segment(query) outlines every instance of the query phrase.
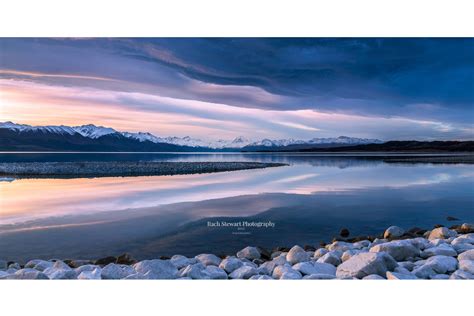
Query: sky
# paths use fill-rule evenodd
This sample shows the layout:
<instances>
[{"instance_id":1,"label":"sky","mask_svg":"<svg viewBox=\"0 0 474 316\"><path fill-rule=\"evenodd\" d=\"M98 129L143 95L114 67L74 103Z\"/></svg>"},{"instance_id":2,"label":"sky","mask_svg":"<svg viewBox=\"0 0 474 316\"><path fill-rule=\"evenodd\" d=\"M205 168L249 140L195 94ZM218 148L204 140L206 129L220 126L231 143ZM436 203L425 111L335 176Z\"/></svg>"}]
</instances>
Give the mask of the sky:
<instances>
[{"instance_id":1,"label":"sky","mask_svg":"<svg viewBox=\"0 0 474 316\"><path fill-rule=\"evenodd\" d=\"M0 120L33 125L73 125L94 124L131 132L150 132L158 136L190 136L204 140L231 139L241 136L256 140L264 138L305 138L346 136L398 140L459 140L474 139L474 39L447 38L152 38L0 38Z\"/></svg>"}]
</instances>

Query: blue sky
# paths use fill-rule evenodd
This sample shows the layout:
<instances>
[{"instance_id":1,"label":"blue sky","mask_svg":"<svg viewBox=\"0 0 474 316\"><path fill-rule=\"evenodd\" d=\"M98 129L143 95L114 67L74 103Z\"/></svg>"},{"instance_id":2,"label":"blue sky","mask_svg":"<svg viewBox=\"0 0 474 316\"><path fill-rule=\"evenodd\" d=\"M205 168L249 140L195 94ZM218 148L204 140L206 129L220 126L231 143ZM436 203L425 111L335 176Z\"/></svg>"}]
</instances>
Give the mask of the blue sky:
<instances>
[{"instance_id":1,"label":"blue sky","mask_svg":"<svg viewBox=\"0 0 474 316\"><path fill-rule=\"evenodd\" d=\"M194 136L204 139L229 139L241 135L252 138L300 138L327 137L343 135L387 139L473 139L474 105L474 39L412 38L408 39L306 38L239 38L211 39L189 38L37 39L0 39L0 72L1 106L0 119L36 125L44 124L71 125L92 123L130 131L148 131L160 136Z\"/></svg>"}]
</instances>

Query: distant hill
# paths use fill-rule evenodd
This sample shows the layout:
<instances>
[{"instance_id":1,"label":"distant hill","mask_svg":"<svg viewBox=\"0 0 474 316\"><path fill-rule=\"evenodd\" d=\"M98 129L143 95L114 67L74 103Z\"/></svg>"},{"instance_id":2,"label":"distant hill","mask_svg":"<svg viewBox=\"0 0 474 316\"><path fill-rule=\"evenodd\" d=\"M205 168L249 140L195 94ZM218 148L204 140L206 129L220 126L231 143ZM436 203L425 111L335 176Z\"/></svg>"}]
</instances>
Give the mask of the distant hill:
<instances>
[{"instance_id":1,"label":"distant hill","mask_svg":"<svg viewBox=\"0 0 474 316\"><path fill-rule=\"evenodd\" d=\"M310 148L297 150L301 152L474 152L474 141L395 141L389 141L381 144L369 144L350 146L343 146L328 148Z\"/></svg>"}]
</instances>

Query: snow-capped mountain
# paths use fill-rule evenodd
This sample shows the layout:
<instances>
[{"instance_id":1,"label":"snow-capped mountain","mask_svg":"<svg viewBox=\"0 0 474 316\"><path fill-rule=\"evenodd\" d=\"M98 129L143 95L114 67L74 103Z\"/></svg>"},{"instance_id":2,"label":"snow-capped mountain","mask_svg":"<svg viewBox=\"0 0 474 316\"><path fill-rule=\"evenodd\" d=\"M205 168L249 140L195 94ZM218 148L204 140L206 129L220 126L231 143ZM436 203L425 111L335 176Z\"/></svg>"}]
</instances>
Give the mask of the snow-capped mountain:
<instances>
[{"instance_id":1,"label":"snow-capped mountain","mask_svg":"<svg viewBox=\"0 0 474 316\"><path fill-rule=\"evenodd\" d=\"M344 136L340 136L336 138L315 138L308 140L283 139L276 140L264 139L260 141L251 143L247 146L253 146L276 147L281 147L295 145L309 145L313 144L317 145L328 144L354 145L358 145L376 143L383 143L383 141L376 139L357 138Z\"/></svg>"},{"instance_id":2,"label":"snow-capped mountain","mask_svg":"<svg viewBox=\"0 0 474 316\"><path fill-rule=\"evenodd\" d=\"M65 125L55 126L34 126L23 124L17 124L9 121L7 122L0 123L0 128L8 129L19 132L26 132L30 131L35 132L46 132L60 134L67 134L72 135L76 132L73 127L63 126Z\"/></svg>"},{"instance_id":3,"label":"snow-capped mountain","mask_svg":"<svg viewBox=\"0 0 474 316\"><path fill-rule=\"evenodd\" d=\"M101 126L96 126L92 124L87 124L89 125L85 125L72 127L73 130L85 137L95 139L105 135L116 133L118 132L112 128L105 127Z\"/></svg>"},{"instance_id":4,"label":"snow-capped mountain","mask_svg":"<svg viewBox=\"0 0 474 316\"><path fill-rule=\"evenodd\" d=\"M24 124L17 124L10 122L0 123L0 128L6 129L20 133L30 132L51 133L57 135L81 136L90 139L95 140L108 135L112 135L135 141L139 143L168 144L178 146L184 146L194 148L205 148L217 150L222 149L243 149L274 148L288 148L296 146L302 146L307 147L313 145L316 147L321 147L325 145L332 146L341 145L345 146L350 145L377 144L383 143L382 141L375 139L357 138L344 136L340 136L336 138L314 138L309 140L287 139L279 139L275 140L269 139L263 139L259 141L254 141L242 136L237 137L232 140L219 140L210 142L188 136L182 137L171 136L167 137L159 137L147 132L121 132L109 127L98 126L91 124L76 126L32 126Z\"/></svg>"}]
</instances>

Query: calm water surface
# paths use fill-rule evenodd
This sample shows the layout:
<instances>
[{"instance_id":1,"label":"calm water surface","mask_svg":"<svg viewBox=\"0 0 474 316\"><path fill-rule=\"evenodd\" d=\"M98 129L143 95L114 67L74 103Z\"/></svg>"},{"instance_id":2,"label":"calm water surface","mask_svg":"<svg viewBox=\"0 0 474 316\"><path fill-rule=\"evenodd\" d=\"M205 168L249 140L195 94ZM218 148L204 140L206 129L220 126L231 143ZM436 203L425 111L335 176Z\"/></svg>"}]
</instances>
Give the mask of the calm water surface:
<instances>
[{"instance_id":1,"label":"calm water surface","mask_svg":"<svg viewBox=\"0 0 474 316\"><path fill-rule=\"evenodd\" d=\"M449 225L457 222L446 222L446 215L457 217L464 222L474 221L474 170L471 164L429 164L387 163L376 156L289 154L84 154L0 154L0 161L103 161L132 160L163 161L247 161L284 162L290 166L265 169L191 175L60 179L26 179L0 178L0 253L4 259L24 261L29 258L92 258L129 252L139 258L150 258L179 253L193 255L204 252L231 253L249 244L270 247L296 244L314 244L331 239L343 227L347 227L353 235L378 233L387 226L395 224L408 228L415 226L428 228L437 223ZM273 223L268 227L226 227L209 224L223 221L230 223Z\"/></svg>"}]
</instances>

